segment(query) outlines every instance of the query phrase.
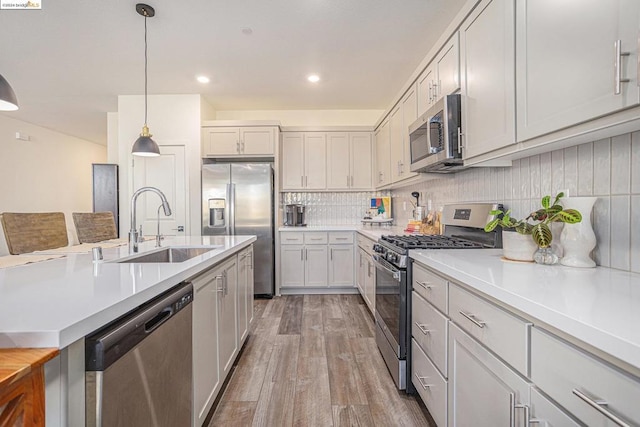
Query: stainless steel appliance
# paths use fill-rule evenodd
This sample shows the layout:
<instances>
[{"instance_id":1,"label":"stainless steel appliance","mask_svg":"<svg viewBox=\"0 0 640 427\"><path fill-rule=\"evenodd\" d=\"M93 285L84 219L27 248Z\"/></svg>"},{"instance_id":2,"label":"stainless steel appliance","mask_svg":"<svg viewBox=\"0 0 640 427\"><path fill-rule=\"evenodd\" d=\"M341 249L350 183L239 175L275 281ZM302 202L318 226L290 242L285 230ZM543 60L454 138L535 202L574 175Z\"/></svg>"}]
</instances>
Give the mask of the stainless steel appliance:
<instances>
[{"instance_id":1,"label":"stainless steel appliance","mask_svg":"<svg viewBox=\"0 0 640 427\"><path fill-rule=\"evenodd\" d=\"M115 222L117 235L119 236L119 201L118 164L92 164L93 201L93 212L105 212L109 211L113 213Z\"/></svg>"},{"instance_id":2,"label":"stainless steel appliance","mask_svg":"<svg viewBox=\"0 0 640 427\"><path fill-rule=\"evenodd\" d=\"M191 283L183 283L104 328L85 338L86 426L191 426L192 416L192 311L193 289Z\"/></svg>"},{"instance_id":3,"label":"stainless steel appliance","mask_svg":"<svg viewBox=\"0 0 640 427\"><path fill-rule=\"evenodd\" d=\"M254 295L264 297L272 297L274 293L274 190L273 179L274 175L272 162L218 162L214 160L204 159L202 170L202 216L203 220L202 235L257 235L257 240L254 244L255 264Z\"/></svg>"},{"instance_id":4,"label":"stainless steel appliance","mask_svg":"<svg viewBox=\"0 0 640 427\"><path fill-rule=\"evenodd\" d=\"M459 171L464 168L462 157L461 116L461 99L459 94L445 96L435 103L428 111L423 114L409 127L410 137L410 148L411 162L410 171L415 172L448 173Z\"/></svg>"},{"instance_id":5,"label":"stainless steel appliance","mask_svg":"<svg viewBox=\"0 0 640 427\"><path fill-rule=\"evenodd\" d=\"M306 226L306 210L304 205L298 204L289 204L285 206L285 217L284 226Z\"/></svg>"},{"instance_id":6,"label":"stainless steel appliance","mask_svg":"<svg viewBox=\"0 0 640 427\"><path fill-rule=\"evenodd\" d=\"M444 228L444 235L402 235L398 236L384 235L374 246L373 261L376 267L375 302L376 340L379 349L398 388L410 392L414 391L410 379L410 333L412 277L411 260L408 255L411 249L467 249L500 248L502 245L500 229L489 233L484 232L484 225L494 217L489 212L502 207L498 204L483 203L479 204L461 204L444 206L442 221Z\"/></svg>"}]
</instances>

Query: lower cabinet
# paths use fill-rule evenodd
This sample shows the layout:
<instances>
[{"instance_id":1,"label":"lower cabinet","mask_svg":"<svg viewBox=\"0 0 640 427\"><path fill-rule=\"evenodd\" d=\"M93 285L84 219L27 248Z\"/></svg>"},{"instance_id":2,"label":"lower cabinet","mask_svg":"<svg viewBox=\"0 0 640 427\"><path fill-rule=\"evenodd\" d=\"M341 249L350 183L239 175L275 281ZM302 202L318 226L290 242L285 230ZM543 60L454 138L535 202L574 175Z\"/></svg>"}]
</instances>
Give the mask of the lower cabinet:
<instances>
[{"instance_id":1,"label":"lower cabinet","mask_svg":"<svg viewBox=\"0 0 640 427\"><path fill-rule=\"evenodd\" d=\"M514 426L525 427L524 420L529 403L529 383L520 377L511 369L494 356L484 347L456 326L452 325L450 329L449 356L450 374L449 381L449 426L473 426L477 427Z\"/></svg>"},{"instance_id":2,"label":"lower cabinet","mask_svg":"<svg viewBox=\"0 0 640 427\"><path fill-rule=\"evenodd\" d=\"M280 276L281 288L306 288L355 287L353 232L301 232L287 231L281 233L280 258Z\"/></svg>"},{"instance_id":3,"label":"lower cabinet","mask_svg":"<svg viewBox=\"0 0 640 427\"><path fill-rule=\"evenodd\" d=\"M362 235L358 234L357 237L357 242L358 246L356 258L356 281L358 289L372 315L375 313L375 268L371 257L373 250L374 241Z\"/></svg>"},{"instance_id":4,"label":"lower cabinet","mask_svg":"<svg viewBox=\"0 0 640 427\"><path fill-rule=\"evenodd\" d=\"M246 338L253 311L252 272L252 246L242 251L240 255L234 255L207 271L192 279L194 290L193 313L193 402L194 426L201 426L214 402L224 380L229 373L242 343Z\"/></svg>"}]
</instances>

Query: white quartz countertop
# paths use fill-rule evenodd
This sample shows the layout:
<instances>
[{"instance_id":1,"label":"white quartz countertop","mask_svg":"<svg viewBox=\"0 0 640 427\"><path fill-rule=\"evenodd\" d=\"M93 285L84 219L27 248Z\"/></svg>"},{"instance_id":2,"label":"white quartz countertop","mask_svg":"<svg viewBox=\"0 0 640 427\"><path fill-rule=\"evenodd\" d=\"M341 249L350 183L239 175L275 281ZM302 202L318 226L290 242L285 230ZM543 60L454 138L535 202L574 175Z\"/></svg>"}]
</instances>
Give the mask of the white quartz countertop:
<instances>
[{"instance_id":1,"label":"white quartz countertop","mask_svg":"<svg viewBox=\"0 0 640 427\"><path fill-rule=\"evenodd\" d=\"M378 240L383 235L400 235L407 234L402 226L380 225L318 225L314 226L297 227L287 226L283 226L279 228L279 231L284 232L302 232L307 231L311 232L334 231L350 231L357 232L373 240Z\"/></svg>"},{"instance_id":2,"label":"white quartz countertop","mask_svg":"<svg viewBox=\"0 0 640 427\"><path fill-rule=\"evenodd\" d=\"M460 282L531 317L535 326L536 319L639 369L640 365L640 274L601 267L589 269L566 267L561 265L547 266L537 264L505 262L501 260L502 250L454 250L420 251L410 251L411 258Z\"/></svg>"},{"instance_id":3,"label":"white quartz countertop","mask_svg":"<svg viewBox=\"0 0 640 427\"><path fill-rule=\"evenodd\" d=\"M129 256L127 245L103 250L104 262L93 263L91 253L69 254L62 258L16 267L0 269L0 348L15 347L65 347L201 271L218 263L256 240L255 236L193 236L169 238L163 241L163 246L219 246L214 250L180 263L113 263L109 261ZM155 241L147 241L140 244L139 253L155 250Z\"/></svg>"}]
</instances>

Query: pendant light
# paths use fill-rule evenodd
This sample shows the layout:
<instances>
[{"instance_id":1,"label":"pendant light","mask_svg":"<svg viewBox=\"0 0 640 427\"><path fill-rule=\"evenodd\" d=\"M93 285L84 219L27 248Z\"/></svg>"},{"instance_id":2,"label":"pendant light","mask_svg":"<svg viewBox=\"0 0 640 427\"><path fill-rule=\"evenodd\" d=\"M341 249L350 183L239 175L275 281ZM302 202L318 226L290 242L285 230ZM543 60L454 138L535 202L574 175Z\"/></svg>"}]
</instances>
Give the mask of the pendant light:
<instances>
[{"instance_id":1,"label":"pendant light","mask_svg":"<svg viewBox=\"0 0 640 427\"><path fill-rule=\"evenodd\" d=\"M145 4L140 3L136 5L136 11L145 18L145 40L145 52L144 56L145 60L145 112L145 119L140 136L133 145L132 151L132 155L151 157L160 155L160 151L156 142L152 140L147 123L147 18L153 17L156 14L154 8Z\"/></svg>"},{"instance_id":2,"label":"pendant light","mask_svg":"<svg viewBox=\"0 0 640 427\"><path fill-rule=\"evenodd\" d=\"M18 104L16 96L11 86L4 77L0 74L0 111L14 111L19 109Z\"/></svg>"}]
</instances>

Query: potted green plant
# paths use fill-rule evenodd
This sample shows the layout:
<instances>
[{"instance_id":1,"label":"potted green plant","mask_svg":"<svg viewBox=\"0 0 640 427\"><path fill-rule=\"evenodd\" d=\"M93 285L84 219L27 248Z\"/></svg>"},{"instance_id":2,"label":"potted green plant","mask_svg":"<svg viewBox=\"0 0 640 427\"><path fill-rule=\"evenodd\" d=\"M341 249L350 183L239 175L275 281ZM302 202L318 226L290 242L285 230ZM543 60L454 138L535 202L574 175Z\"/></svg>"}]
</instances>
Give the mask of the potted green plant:
<instances>
[{"instance_id":1,"label":"potted green plant","mask_svg":"<svg viewBox=\"0 0 640 427\"><path fill-rule=\"evenodd\" d=\"M491 214L497 216L485 225L485 231L489 232L494 230L498 225L504 229L512 229L521 235L530 236L537 249L532 259L539 263L548 264L554 264L558 261L558 257L550 248L553 237L550 225L554 222L561 222L571 224L579 223L582 219L580 212L574 209L564 209L559 203L560 199L564 196L564 192L559 192L551 203L551 196L544 196L541 201L541 208L529 214L525 219L517 220L511 217L511 209L504 212L500 210L491 211ZM511 240L511 236L503 234L503 242ZM532 224L528 220L536 221Z\"/></svg>"}]
</instances>

